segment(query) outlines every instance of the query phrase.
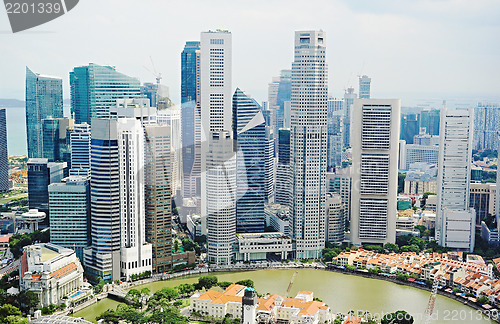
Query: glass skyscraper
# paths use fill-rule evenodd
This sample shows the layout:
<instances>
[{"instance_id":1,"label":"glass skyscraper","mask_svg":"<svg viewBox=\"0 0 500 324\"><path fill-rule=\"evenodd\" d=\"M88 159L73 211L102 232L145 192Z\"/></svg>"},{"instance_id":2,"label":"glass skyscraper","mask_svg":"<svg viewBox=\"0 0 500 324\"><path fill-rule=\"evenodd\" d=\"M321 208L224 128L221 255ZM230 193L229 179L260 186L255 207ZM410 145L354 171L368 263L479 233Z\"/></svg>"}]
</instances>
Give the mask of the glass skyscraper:
<instances>
[{"instance_id":1,"label":"glass skyscraper","mask_svg":"<svg viewBox=\"0 0 500 324\"><path fill-rule=\"evenodd\" d=\"M63 117L63 105L62 82L61 78L34 73L28 68L26 68L26 119L28 158L41 158L43 154L42 141L43 141L42 130L42 120L48 117L59 118Z\"/></svg>"},{"instance_id":2,"label":"glass skyscraper","mask_svg":"<svg viewBox=\"0 0 500 324\"><path fill-rule=\"evenodd\" d=\"M237 146L237 201L236 205L237 225L237 232L263 232L265 225L264 206L266 198L265 191L266 183L265 170L266 154L265 156L266 136L266 130L265 121L259 104L254 100L248 97L244 92L237 88L233 96L233 137Z\"/></svg>"},{"instance_id":3,"label":"glass skyscraper","mask_svg":"<svg viewBox=\"0 0 500 324\"><path fill-rule=\"evenodd\" d=\"M129 98L137 98L141 96L141 86L139 80L116 71L115 67L109 66L102 66L92 63L87 66L75 67L70 74L71 98L71 110L74 115L75 123L79 124L84 123L91 124L91 118L105 118L109 117L109 108L116 105L116 99Z\"/></svg>"},{"instance_id":4,"label":"glass skyscraper","mask_svg":"<svg viewBox=\"0 0 500 324\"><path fill-rule=\"evenodd\" d=\"M8 159L7 138L6 115L6 109L0 109L0 192L5 192L9 190L9 163Z\"/></svg>"}]
</instances>

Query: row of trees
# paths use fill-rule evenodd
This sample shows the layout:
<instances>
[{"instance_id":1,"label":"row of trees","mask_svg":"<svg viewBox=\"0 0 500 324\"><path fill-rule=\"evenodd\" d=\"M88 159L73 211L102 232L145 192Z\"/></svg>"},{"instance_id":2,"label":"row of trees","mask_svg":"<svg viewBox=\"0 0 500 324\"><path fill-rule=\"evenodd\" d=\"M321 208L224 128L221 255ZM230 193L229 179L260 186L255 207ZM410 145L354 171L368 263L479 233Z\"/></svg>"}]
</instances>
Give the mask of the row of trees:
<instances>
[{"instance_id":1,"label":"row of trees","mask_svg":"<svg viewBox=\"0 0 500 324\"><path fill-rule=\"evenodd\" d=\"M31 245L35 243L46 243L50 241L50 233L48 229L44 231L36 231L32 233L28 233L20 235L13 235L9 240L9 246L10 250L13 254L15 259L18 259L22 255L22 251L25 246Z\"/></svg>"}]
</instances>

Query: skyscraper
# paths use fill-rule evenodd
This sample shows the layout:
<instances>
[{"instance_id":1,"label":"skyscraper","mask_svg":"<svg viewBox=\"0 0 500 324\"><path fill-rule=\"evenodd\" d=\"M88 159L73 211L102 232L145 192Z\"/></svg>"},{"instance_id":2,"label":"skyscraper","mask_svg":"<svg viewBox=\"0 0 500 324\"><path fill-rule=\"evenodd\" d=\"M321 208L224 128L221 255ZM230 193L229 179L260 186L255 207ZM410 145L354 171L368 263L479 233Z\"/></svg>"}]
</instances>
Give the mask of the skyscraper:
<instances>
[{"instance_id":1,"label":"skyscraper","mask_svg":"<svg viewBox=\"0 0 500 324\"><path fill-rule=\"evenodd\" d=\"M420 130L419 114L401 114L400 135L400 140L405 140L407 144L413 144L414 136L419 134Z\"/></svg>"},{"instance_id":2,"label":"skyscraper","mask_svg":"<svg viewBox=\"0 0 500 324\"><path fill-rule=\"evenodd\" d=\"M74 249L79 259L83 261L83 249L89 246L91 242L90 229L90 199L89 180L87 176L79 177L67 177L63 183L53 183L48 186L49 200L50 224L50 242L57 245L72 249Z\"/></svg>"},{"instance_id":3,"label":"skyscraper","mask_svg":"<svg viewBox=\"0 0 500 324\"><path fill-rule=\"evenodd\" d=\"M276 130L283 127L289 127L289 125L285 125L287 113L285 111L289 104L288 104L291 100L291 88L292 84L291 79L291 70L281 70L278 89L276 99L276 103L278 108L277 115L277 119Z\"/></svg>"},{"instance_id":4,"label":"skyscraper","mask_svg":"<svg viewBox=\"0 0 500 324\"><path fill-rule=\"evenodd\" d=\"M200 132L200 124L196 117L197 108L199 108L199 67L200 45L200 41L187 41L181 55L181 93L182 149L183 171L183 196L186 198L191 198L198 195L200 190L196 190L196 183L200 176L199 173L201 159L195 157L199 154L200 144L196 134ZM195 165L195 160L197 160L197 165Z\"/></svg>"},{"instance_id":5,"label":"skyscraper","mask_svg":"<svg viewBox=\"0 0 500 324\"><path fill-rule=\"evenodd\" d=\"M141 95L142 95L149 99L150 105L152 107L158 107L158 104L161 98L166 98L170 97L169 90L167 86L155 83L146 82L141 86L140 91Z\"/></svg>"},{"instance_id":6,"label":"skyscraper","mask_svg":"<svg viewBox=\"0 0 500 324\"><path fill-rule=\"evenodd\" d=\"M325 62L325 33L321 31L296 31L295 36L295 56L292 65L291 127L290 151L291 169L293 180L291 229L292 237L295 241L295 255L296 259L316 258L320 256L325 243L325 210L326 188L327 146L327 100L328 96L327 81L327 66Z\"/></svg>"},{"instance_id":7,"label":"skyscraper","mask_svg":"<svg viewBox=\"0 0 500 324\"><path fill-rule=\"evenodd\" d=\"M497 149L499 144L498 141L497 133L500 128L500 107L498 104L486 103L479 103L474 109L474 126L473 149L480 150L486 149L495 150Z\"/></svg>"},{"instance_id":8,"label":"skyscraper","mask_svg":"<svg viewBox=\"0 0 500 324\"><path fill-rule=\"evenodd\" d=\"M85 123L81 124L74 124L74 131L70 135L71 159L71 164L70 175L80 175L82 176L90 174L90 158L91 138L91 134L90 125Z\"/></svg>"},{"instance_id":9,"label":"skyscraper","mask_svg":"<svg viewBox=\"0 0 500 324\"><path fill-rule=\"evenodd\" d=\"M366 75L364 75L359 77L359 98L362 99L370 99L370 95L371 79Z\"/></svg>"},{"instance_id":10,"label":"skyscraper","mask_svg":"<svg viewBox=\"0 0 500 324\"><path fill-rule=\"evenodd\" d=\"M172 212L171 208L172 204L171 177L171 145L170 141L171 135L171 131L170 126L164 125L145 125L145 169L145 209L146 231L146 241L152 245L152 263L153 271L157 273L163 272L170 267L169 258L172 254Z\"/></svg>"},{"instance_id":11,"label":"skyscraper","mask_svg":"<svg viewBox=\"0 0 500 324\"><path fill-rule=\"evenodd\" d=\"M9 164L8 157L7 136L6 113L6 111L3 107L0 111L0 192L5 192L9 190Z\"/></svg>"},{"instance_id":12,"label":"skyscraper","mask_svg":"<svg viewBox=\"0 0 500 324\"><path fill-rule=\"evenodd\" d=\"M465 109L450 110L443 106L441 114L440 144L438 165L436 225L436 240L441 246L446 247L460 249L472 252L474 248L475 230L475 211L469 207L470 196L469 185L470 184L473 128L473 109Z\"/></svg>"},{"instance_id":13,"label":"skyscraper","mask_svg":"<svg viewBox=\"0 0 500 324\"><path fill-rule=\"evenodd\" d=\"M237 88L233 96L233 138L237 146L237 201L236 205L237 227L237 232L263 232L265 225L264 204L266 200L266 162L267 158L266 154L266 127L264 118L259 104L254 100L247 96L244 92Z\"/></svg>"},{"instance_id":14,"label":"skyscraper","mask_svg":"<svg viewBox=\"0 0 500 324\"><path fill-rule=\"evenodd\" d=\"M342 198L340 194L332 193L327 193L326 204L327 232L326 237L326 241L333 243L338 244L342 243L344 239L345 227L345 214L343 209Z\"/></svg>"},{"instance_id":15,"label":"skyscraper","mask_svg":"<svg viewBox=\"0 0 500 324\"><path fill-rule=\"evenodd\" d=\"M351 131L352 113L352 109L354 101L357 97L356 93L354 93L354 88L350 87L345 91L344 98L344 105L343 128L343 147L351 147Z\"/></svg>"},{"instance_id":16,"label":"skyscraper","mask_svg":"<svg viewBox=\"0 0 500 324\"><path fill-rule=\"evenodd\" d=\"M90 62L88 66L75 67L70 74L71 98L71 110L74 115L75 123L79 124L84 123L91 124L92 118L109 118L109 108L116 104L116 99L127 98L136 98L141 96L141 86L139 80L116 71L115 67L109 66L101 66Z\"/></svg>"},{"instance_id":17,"label":"skyscraper","mask_svg":"<svg viewBox=\"0 0 500 324\"><path fill-rule=\"evenodd\" d=\"M29 209L37 209L42 212L49 213L49 204L48 186L52 183L56 183L61 182L63 175L63 171L66 166L66 163L60 163L50 162L46 159L40 158L33 158L28 160L27 164L28 170L28 193Z\"/></svg>"},{"instance_id":18,"label":"skyscraper","mask_svg":"<svg viewBox=\"0 0 500 324\"><path fill-rule=\"evenodd\" d=\"M26 122L28 149L28 158L42 158L42 141L43 137L42 126L42 120L48 117L59 118L63 117L63 105L62 82L61 78L34 73L30 69L26 67Z\"/></svg>"},{"instance_id":19,"label":"skyscraper","mask_svg":"<svg viewBox=\"0 0 500 324\"><path fill-rule=\"evenodd\" d=\"M330 172L337 168L341 167L342 139L342 127L343 105L343 99L332 98L328 98L328 110L327 114L328 132L328 146L327 169Z\"/></svg>"},{"instance_id":20,"label":"skyscraper","mask_svg":"<svg viewBox=\"0 0 500 324\"><path fill-rule=\"evenodd\" d=\"M158 110L157 115L157 123L161 125L166 125L170 126L171 134L170 140L171 146L171 173L172 171L171 184L172 196L175 197L181 193L182 185L183 168L182 153L182 142L181 119L181 111L177 106L173 105L165 109ZM181 206L181 203L177 204Z\"/></svg>"},{"instance_id":21,"label":"skyscraper","mask_svg":"<svg viewBox=\"0 0 500 324\"><path fill-rule=\"evenodd\" d=\"M129 279L132 274L140 274L148 271L152 272L152 245L146 243L145 204L144 154L145 144L145 134L141 121L135 118L119 118L117 124L118 142L119 164L119 176L120 188L119 192L120 202L120 216L121 276Z\"/></svg>"},{"instance_id":22,"label":"skyscraper","mask_svg":"<svg viewBox=\"0 0 500 324\"><path fill-rule=\"evenodd\" d=\"M275 184L276 188L275 197L275 202L279 204L290 206L291 205L293 177L292 176L290 166L290 129L283 128L279 130L278 141L278 160L276 172L276 180Z\"/></svg>"},{"instance_id":23,"label":"skyscraper","mask_svg":"<svg viewBox=\"0 0 500 324\"><path fill-rule=\"evenodd\" d=\"M357 245L367 243L382 244L395 242L396 236L398 161L399 143L400 99L359 99L354 101L354 109L352 129L352 166L351 225L351 241Z\"/></svg>"},{"instance_id":24,"label":"skyscraper","mask_svg":"<svg viewBox=\"0 0 500 324\"><path fill-rule=\"evenodd\" d=\"M421 111L420 116L420 127L426 129L426 133L430 135L439 135L440 127L440 110L438 109L426 109Z\"/></svg>"},{"instance_id":25,"label":"skyscraper","mask_svg":"<svg viewBox=\"0 0 500 324\"><path fill-rule=\"evenodd\" d=\"M117 121L109 119L99 119L95 118L92 122L91 151L91 181L90 185L91 191L91 228L92 246L84 250L84 262L87 272L96 277L100 277L106 280L115 280L120 279L120 237L121 233L120 218L120 186L118 140L117 131Z\"/></svg>"}]
</instances>

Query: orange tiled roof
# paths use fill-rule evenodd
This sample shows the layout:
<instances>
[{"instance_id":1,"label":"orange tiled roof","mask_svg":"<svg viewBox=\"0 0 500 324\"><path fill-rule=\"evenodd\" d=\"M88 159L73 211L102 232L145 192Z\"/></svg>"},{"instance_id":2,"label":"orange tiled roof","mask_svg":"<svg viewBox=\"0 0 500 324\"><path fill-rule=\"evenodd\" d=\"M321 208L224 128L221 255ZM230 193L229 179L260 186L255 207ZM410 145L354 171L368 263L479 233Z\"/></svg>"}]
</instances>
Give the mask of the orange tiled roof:
<instances>
[{"instance_id":1,"label":"orange tiled roof","mask_svg":"<svg viewBox=\"0 0 500 324\"><path fill-rule=\"evenodd\" d=\"M55 271L50 274L50 277L54 277L59 278L77 269L77 267L76 263L73 262Z\"/></svg>"}]
</instances>

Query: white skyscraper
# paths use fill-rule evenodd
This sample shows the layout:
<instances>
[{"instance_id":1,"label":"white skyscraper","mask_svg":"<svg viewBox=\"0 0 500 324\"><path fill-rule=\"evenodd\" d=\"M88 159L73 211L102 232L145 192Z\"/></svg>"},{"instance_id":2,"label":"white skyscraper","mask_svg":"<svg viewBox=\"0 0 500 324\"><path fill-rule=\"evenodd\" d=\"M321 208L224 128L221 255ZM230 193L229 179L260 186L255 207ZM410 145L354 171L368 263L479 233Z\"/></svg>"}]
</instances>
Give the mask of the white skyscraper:
<instances>
[{"instance_id":1,"label":"white skyscraper","mask_svg":"<svg viewBox=\"0 0 500 324\"><path fill-rule=\"evenodd\" d=\"M200 43L200 71L201 140L202 144L201 205L202 218L206 217L208 254L209 261L218 264L228 264L232 262L232 246L235 239L236 229L236 156L233 151L232 135L232 100L233 92L231 80L232 70L232 35L229 31L216 30L218 31L201 32Z\"/></svg>"},{"instance_id":2,"label":"white skyscraper","mask_svg":"<svg viewBox=\"0 0 500 324\"><path fill-rule=\"evenodd\" d=\"M292 236L295 241L295 257L299 259L319 257L325 244L325 227L326 223L325 212L327 153L327 67L325 61L325 33L321 31L296 31L295 36L295 56L292 65L291 125L290 152L290 161L293 178L291 230Z\"/></svg>"},{"instance_id":3,"label":"white skyscraper","mask_svg":"<svg viewBox=\"0 0 500 324\"><path fill-rule=\"evenodd\" d=\"M472 143L473 133L473 109L465 109L449 110L444 106L441 112L440 135L440 144L438 166L437 190L436 239L441 246L473 252L474 247L475 231L475 211L469 207L469 188L471 169Z\"/></svg>"},{"instance_id":4,"label":"white skyscraper","mask_svg":"<svg viewBox=\"0 0 500 324\"><path fill-rule=\"evenodd\" d=\"M121 260L120 265L121 271L121 275L129 279L131 274L138 274L148 271L152 271L152 249L151 244L146 244L145 234L146 230L145 225L145 206L144 157L145 139L144 130L140 120L133 118L119 118L117 124L120 178L120 212Z\"/></svg>"},{"instance_id":5,"label":"white skyscraper","mask_svg":"<svg viewBox=\"0 0 500 324\"><path fill-rule=\"evenodd\" d=\"M400 99L358 99L354 101L352 130L352 166L351 227L351 241L358 246L365 243L373 243L382 244L395 242L396 236L398 161L400 126Z\"/></svg>"}]
</instances>

